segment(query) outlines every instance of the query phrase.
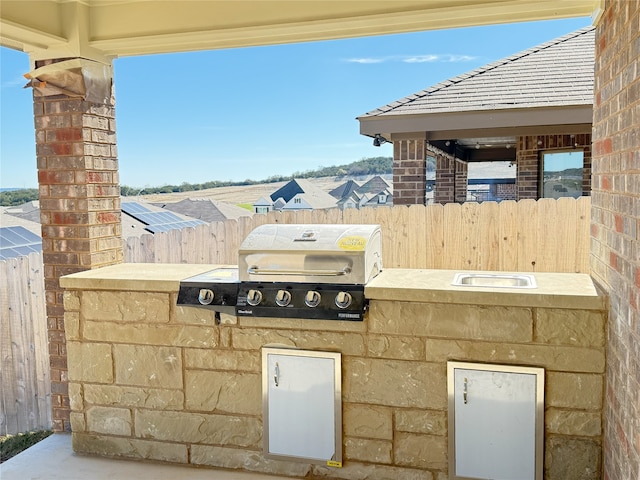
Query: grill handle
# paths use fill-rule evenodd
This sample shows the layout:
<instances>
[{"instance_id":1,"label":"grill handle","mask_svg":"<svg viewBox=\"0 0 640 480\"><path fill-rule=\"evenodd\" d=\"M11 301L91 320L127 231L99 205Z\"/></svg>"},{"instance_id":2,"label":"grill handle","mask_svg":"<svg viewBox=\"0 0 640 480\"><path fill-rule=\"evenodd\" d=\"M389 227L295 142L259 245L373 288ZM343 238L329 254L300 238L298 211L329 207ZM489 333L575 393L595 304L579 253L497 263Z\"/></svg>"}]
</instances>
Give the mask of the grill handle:
<instances>
[{"instance_id":1,"label":"grill handle","mask_svg":"<svg viewBox=\"0 0 640 480\"><path fill-rule=\"evenodd\" d=\"M247 273L255 275L285 275L308 276L312 275L319 276L341 276L350 274L352 270L350 266L346 265L342 270L316 270L294 269L276 269L260 268L257 266L252 266L247 269Z\"/></svg>"}]
</instances>

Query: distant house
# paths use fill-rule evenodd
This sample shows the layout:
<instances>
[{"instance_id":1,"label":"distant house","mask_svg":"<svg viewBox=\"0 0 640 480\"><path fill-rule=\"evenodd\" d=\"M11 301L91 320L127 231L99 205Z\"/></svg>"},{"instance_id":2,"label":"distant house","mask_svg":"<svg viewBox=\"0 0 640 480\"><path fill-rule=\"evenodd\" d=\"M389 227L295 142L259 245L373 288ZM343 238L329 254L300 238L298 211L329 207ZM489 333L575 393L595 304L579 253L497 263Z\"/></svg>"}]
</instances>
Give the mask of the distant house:
<instances>
[{"instance_id":1,"label":"distant house","mask_svg":"<svg viewBox=\"0 0 640 480\"><path fill-rule=\"evenodd\" d=\"M274 209L274 205L273 201L269 198L262 197L256 201L253 205L253 209L254 213L268 213Z\"/></svg>"},{"instance_id":2,"label":"distant house","mask_svg":"<svg viewBox=\"0 0 640 480\"><path fill-rule=\"evenodd\" d=\"M273 210L279 211L308 210L335 208L345 209L350 208L360 208L366 206L388 206L393 204L393 189L390 183L380 176L375 176L362 185L351 179L340 185L327 193L306 179L293 179L267 197L262 197L252 205L255 213L266 213Z\"/></svg>"},{"instance_id":3,"label":"distant house","mask_svg":"<svg viewBox=\"0 0 640 480\"><path fill-rule=\"evenodd\" d=\"M257 202L253 204L254 212L259 213L265 213L272 210L284 211L301 210L312 210L334 208L337 206L336 198L314 185L306 179L293 179L277 190L267 198L262 197Z\"/></svg>"},{"instance_id":4,"label":"distant house","mask_svg":"<svg viewBox=\"0 0 640 480\"><path fill-rule=\"evenodd\" d=\"M252 212L248 210L229 203L217 201L207 198L189 198L173 203L153 204L170 211L209 223L232 219L236 219L246 216L252 216Z\"/></svg>"},{"instance_id":5,"label":"distant house","mask_svg":"<svg viewBox=\"0 0 640 480\"><path fill-rule=\"evenodd\" d=\"M337 204L341 209L354 208L359 208L367 206L389 206L393 205L393 189L391 184L386 180L380 176L375 176L361 186L353 180L349 180L329 193L338 200Z\"/></svg>"}]
</instances>

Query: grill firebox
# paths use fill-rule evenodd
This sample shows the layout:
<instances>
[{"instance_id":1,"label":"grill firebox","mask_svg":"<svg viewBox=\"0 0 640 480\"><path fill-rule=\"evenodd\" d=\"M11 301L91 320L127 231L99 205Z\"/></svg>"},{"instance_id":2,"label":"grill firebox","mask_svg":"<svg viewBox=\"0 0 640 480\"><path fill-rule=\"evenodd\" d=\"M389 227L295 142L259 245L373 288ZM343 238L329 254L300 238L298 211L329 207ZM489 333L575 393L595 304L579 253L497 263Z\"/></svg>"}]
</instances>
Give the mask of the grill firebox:
<instances>
[{"instance_id":1,"label":"grill firebox","mask_svg":"<svg viewBox=\"0 0 640 480\"><path fill-rule=\"evenodd\" d=\"M225 277L221 282L220 268L181 282L178 304L201 306L222 312L230 313L230 305L234 302L234 313L239 316L298 318L362 321L368 303L364 295L364 286L382 270L381 234L379 225L295 225L267 224L254 229L241 244L239 251L237 278L233 274L224 273Z\"/></svg>"}]
</instances>

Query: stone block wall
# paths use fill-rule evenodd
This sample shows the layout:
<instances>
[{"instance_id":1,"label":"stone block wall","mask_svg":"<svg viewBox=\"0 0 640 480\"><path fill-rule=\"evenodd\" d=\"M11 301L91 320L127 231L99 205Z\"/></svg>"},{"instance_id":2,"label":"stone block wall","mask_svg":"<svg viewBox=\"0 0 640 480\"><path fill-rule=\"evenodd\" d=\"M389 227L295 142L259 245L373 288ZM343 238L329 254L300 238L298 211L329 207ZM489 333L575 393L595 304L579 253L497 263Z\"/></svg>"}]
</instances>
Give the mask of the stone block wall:
<instances>
[{"instance_id":1,"label":"stone block wall","mask_svg":"<svg viewBox=\"0 0 640 480\"><path fill-rule=\"evenodd\" d=\"M545 478L549 480L601 479L605 353L605 311L599 311L373 300L364 322L241 318L223 315L218 323L211 311L175 305L177 292L67 290L64 297L69 367L69 388L74 449L81 453L144 459L201 466L247 470L287 476L341 479L390 478L447 480L447 360L538 366L546 368L545 417ZM341 352L343 386L343 469L263 458L262 454L261 347L276 344L310 350Z\"/></svg>"}]
</instances>

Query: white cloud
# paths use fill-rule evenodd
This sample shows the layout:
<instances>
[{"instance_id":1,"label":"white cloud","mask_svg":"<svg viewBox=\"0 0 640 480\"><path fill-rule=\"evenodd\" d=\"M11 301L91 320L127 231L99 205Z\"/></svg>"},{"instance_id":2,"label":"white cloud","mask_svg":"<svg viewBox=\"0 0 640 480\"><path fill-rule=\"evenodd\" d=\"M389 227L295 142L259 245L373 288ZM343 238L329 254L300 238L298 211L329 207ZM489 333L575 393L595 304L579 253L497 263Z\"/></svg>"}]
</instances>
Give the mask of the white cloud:
<instances>
[{"instance_id":1,"label":"white cloud","mask_svg":"<svg viewBox=\"0 0 640 480\"><path fill-rule=\"evenodd\" d=\"M401 55L382 57L367 57L346 59L346 61L350 63L369 64L376 64L388 62L417 63L433 63L437 62L441 63L464 62L475 60L477 57L468 55L442 54L425 54L423 55Z\"/></svg>"},{"instance_id":2,"label":"white cloud","mask_svg":"<svg viewBox=\"0 0 640 480\"><path fill-rule=\"evenodd\" d=\"M402 61L406 63L418 63L433 62L437 61L441 59L440 55L429 54L431 55L423 55L417 56L405 57Z\"/></svg>"},{"instance_id":3,"label":"white cloud","mask_svg":"<svg viewBox=\"0 0 640 480\"><path fill-rule=\"evenodd\" d=\"M353 63L368 64L381 63L385 61L385 59L381 58L353 58L345 60L348 61L346 62Z\"/></svg>"}]
</instances>

